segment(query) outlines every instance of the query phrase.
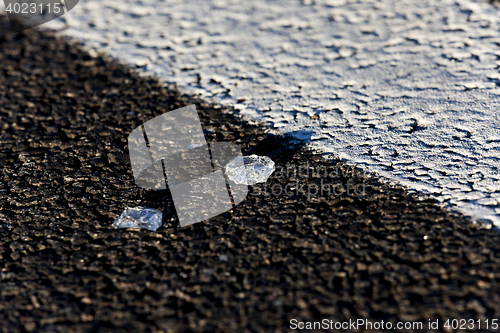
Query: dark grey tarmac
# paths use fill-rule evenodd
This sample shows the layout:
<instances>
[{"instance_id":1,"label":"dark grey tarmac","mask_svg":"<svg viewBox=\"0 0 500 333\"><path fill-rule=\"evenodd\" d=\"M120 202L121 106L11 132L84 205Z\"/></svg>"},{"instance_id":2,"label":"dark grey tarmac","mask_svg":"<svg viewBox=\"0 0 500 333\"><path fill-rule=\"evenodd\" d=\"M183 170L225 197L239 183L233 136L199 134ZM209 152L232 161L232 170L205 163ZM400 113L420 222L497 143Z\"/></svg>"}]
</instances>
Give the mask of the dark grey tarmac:
<instances>
[{"instance_id":1,"label":"dark grey tarmac","mask_svg":"<svg viewBox=\"0 0 500 333\"><path fill-rule=\"evenodd\" d=\"M447 319L470 319L486 321L500 318L500 234L440 208L433 200L408 194L404 188L393 186L338 161L328 161L308 151L301 142L268 134L265 127L254 126L232 116L222 108L181 94L172 87L164 87L153 78L141 78L128 68L103 56L91 57L77 45L36 30L13 35L5 18L0 16L0 330L4 332L289 332L291 320L316 321L326 318L336 321L367 319L374 321L421 321L426 329L428 320L439 320L441 332ZM255 154L270 156L278 166L312 171L328 166L328 176L275 173L266 184L252 186L248 198L233 210L202 223L179 229L169 192L142 190L135 185L128 156L127 135L136 127L155 116L195 102L208 140L238 143L245 155ZM128 206L144 206L163 210L164 225L156 232L111 229L112 221ZM364 185L364 192L335 193L308 196L307 189L320 185ZM274 194L271 189L287 188L290 194Z\"/></svg>"}]
</instances>

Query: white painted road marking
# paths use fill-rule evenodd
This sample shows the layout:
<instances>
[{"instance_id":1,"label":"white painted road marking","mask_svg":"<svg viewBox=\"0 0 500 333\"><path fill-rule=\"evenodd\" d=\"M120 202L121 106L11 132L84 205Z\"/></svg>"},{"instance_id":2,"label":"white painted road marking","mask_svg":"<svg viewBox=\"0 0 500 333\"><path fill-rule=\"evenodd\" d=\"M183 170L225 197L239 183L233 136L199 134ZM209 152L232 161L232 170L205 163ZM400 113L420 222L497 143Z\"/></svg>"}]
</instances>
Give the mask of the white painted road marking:
<instances>
[{"instance_id":1,"label":"white painted road marking","mask_svg":"<svg viewBox=\"0 0 500 333\"><path fill-rule=\"evenodd\" d=\"M239 114L263 121L276 130L311 132L311 148L339 156L406 185L415 190L431 193L444 204L478 218L488 218L500 226L500 122L499 118L500 76L499 72L500 40L499 10L486 3L457 0L402 1L398 0L366 1L331 0L315 1L207 1L203 0L171 1L147 0L138 1L86 0L62 18L49 23L48 27L60 29L62 34L83 40L88 48L105 52L148 73L154 74L165 82L178 84L185 92L194 93L235 108Z\"/></svg>"}]
</instances>

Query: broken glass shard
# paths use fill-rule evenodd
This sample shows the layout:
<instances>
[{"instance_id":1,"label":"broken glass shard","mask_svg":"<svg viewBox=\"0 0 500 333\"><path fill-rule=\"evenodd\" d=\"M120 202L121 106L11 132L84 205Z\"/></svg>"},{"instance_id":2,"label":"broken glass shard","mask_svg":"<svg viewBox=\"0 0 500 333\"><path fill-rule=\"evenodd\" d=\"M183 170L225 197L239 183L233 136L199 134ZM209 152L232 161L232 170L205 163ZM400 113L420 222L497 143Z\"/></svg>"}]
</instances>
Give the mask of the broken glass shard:
<instances>
[{"instance_id":1,"label":"broken glass shard","mask_svg":"<svg viewBox=\"0 0 500 333\"><path fill-rule=\"evenodd\" d=\"M112 226L116 229L120 228L147 229L152 231L156 231L162 224L162 212L151 208L142 207L138 206L133 208L127 207L120 216L119 218L114 221Z\"/></svg>"},{"instance_id":2,"label":"broken glass shard","mask_svg":"<svg viewBox=\"0 0 500 333\"><path fill-rule=\"evenodd\" d=\"M241 161L241 156L238 157L229 162L226 166L226 173L230 179L237 184L252 185L259 183L266 182L269 177L274 171L274 163L270 158L266 156L251 155L243 157L243 164Z\"/></svg>"}]
</instances>

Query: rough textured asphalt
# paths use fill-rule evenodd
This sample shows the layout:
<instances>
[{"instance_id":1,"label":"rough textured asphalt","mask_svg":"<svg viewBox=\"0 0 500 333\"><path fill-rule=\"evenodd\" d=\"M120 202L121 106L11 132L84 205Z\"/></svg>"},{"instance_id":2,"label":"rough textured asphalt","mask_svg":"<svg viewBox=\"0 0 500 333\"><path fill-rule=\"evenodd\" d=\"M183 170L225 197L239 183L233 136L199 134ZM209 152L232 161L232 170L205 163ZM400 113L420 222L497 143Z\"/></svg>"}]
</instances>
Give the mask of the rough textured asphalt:
<instances>
[{"instance_id":1,"label":"rough textured asphalt","mask_svg":"<svg viewBox=\"0 0 500 333\"><path fill-rule=\"evenodd\" d=\"M365 184L366 195L317 196L310 199L303 193L282 196L262 193L265 185L253 186L247 199L235 209L213 219L185 228L177 228L173 206L167 191L148 191L135 187L125 140L132 129L157 115L196 102L208 141L218 140L237 143L246 154L269 155L279 166L346 168L344 164L315 157L297 142L268 134L263 127L249 125L231 116L219 107L190 99L150 78L140 78L124 66L103 57L90 57L77 46L36 30L11 36L6 20L0 16L0 277L0 331L5 332L186 332L190 331L283 332L290 330L290 320L309 321L327 318L337 321L362 318L395 322L458 319L500 319L500 237L498 231L475 226L460 216L447 213L430 200L409 196L404 190L358 172L326 178L272 177L266 186L298 182L300 186L320 183ZM111 229L111 222L128 206L143 205L164 211L164 225L156 232Z\"/></svg>"},{"instance_id":2,"label":"rough textured asphalt","mask_svg":"<svg viewBox=\"0 0 500 333\"><path fill-rule=\"evenodd\" d=\"M490 220L500 227L500 80L499 65L500 10L483 1L463 0L278 0L271 2L265 0L194 0L176 1L144 0L124 3L116 0L86 0L60 19L47 24L63 35L83 42L86 50L104 52L165 82L177 84L183 92L207 96L213 101L236 109L234 113L263 121L267 126L283 133L306 129L313 134L307 147L343 158L422 193L428 193L438 200L471 217Z\"/></svg>"}]
</instances>

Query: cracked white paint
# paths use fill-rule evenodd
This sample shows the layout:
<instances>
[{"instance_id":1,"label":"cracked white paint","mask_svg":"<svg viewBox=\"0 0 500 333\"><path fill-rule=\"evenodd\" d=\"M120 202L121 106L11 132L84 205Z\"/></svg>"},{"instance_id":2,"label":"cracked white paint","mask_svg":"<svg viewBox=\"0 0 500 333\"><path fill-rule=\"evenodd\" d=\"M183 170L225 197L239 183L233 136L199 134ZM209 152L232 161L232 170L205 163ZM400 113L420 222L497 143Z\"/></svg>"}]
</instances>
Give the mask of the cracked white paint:
<instances>
[{"instance_id":1,"label":"cracked white paint","mask_svg":"<svg viewBox=\"0 0 500 333\"><path fill-rule=\"evenodd\" d=\"M312 133L310 146L314 149L342 157L416 190L432 194L445 205L477 218L489 219L500 226L500 121L498 112L500 105L500 29L499 10L489 4L464 0L383 0L379 1L361 0L245 1L231 0L141 1L85 0L63 18L46 25L65 35L82 40L88 48L103 51L167 82L178 84L185 92L198 94L234 108L238 114L264 122L276 130L290 132L304 129Z\"/></svg>"}]
</instances>

